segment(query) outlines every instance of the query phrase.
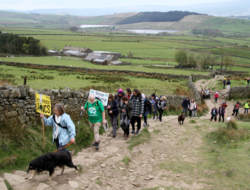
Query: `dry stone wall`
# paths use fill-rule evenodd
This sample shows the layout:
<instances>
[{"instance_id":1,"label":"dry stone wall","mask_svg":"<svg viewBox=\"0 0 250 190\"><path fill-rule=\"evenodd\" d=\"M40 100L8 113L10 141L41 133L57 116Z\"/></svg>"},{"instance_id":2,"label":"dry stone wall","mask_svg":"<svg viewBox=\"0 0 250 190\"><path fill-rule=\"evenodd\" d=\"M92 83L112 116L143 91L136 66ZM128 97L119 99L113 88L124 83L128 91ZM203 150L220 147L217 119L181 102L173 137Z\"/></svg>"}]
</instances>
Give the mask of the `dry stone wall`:
<instances>
[{"instance_id":1,"label":"dry stone wall","mask_svg":"<svg viewBox=\"0 0 250 190\"><path fill-rule=\"evenodd\" d=\"M229 98L232 99L248 98L250 98L250 86L245 86L247 87L231 87L229 93Z\"/></svg>"}]
</instances>

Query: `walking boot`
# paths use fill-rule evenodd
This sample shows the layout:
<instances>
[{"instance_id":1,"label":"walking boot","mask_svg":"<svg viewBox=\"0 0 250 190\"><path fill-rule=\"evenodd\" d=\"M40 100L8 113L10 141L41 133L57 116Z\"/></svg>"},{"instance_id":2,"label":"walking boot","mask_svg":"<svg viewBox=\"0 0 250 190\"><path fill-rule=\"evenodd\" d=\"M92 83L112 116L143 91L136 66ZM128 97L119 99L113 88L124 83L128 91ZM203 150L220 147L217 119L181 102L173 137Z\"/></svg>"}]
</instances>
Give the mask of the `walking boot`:
<instances>
[{"instance_id":1,"label":"walking boot","mask_svg":"<svg viewBox=\"0 0 250 190\"><path fill-rule=\"evenodd\" d=\"M96 143L95 144L96 150L99 150L99 145L100 141Z\"/></svg>"}]
</instances>

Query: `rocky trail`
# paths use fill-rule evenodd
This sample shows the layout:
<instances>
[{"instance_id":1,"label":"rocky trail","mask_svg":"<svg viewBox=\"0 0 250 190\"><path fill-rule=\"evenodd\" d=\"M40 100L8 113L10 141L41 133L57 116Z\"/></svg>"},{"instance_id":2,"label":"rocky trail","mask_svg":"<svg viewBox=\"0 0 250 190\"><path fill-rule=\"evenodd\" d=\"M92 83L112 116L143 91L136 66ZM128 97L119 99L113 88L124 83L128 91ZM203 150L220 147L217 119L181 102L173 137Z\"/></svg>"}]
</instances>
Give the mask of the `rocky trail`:
<instances>
[{"instance_id":1,"label":"rocky trail","mask_svg":"<svg viewBox=\"0 0 250 190\"><path fill-rule=\"evenodd\" d=\"M210 119L210 111L214 105L217 107L224 100L220 98L216 105L213 99L205 101L210 109L207 115L198 118L191 118L196 121L193 124L187 117L183 125L179 125L177 121L177 116L171 116L163 117L163 121L148 119L149 126L147 129L150 134L150 142L142 143L130 150L128 148L129 144L123 138L123 131L119 129L116 139L110 136L111 127L109 132L104 133L101 137L100 149L97 152L93 146L85 149L73 156L73 164L80 166L81 170L78 174L75 174L75 170L70 168L66 168L63 175L59 175L61 170L57 169L52 181L48 181L49 173L45 172L35 176L33 180L27 180L32 175L22 171L15 171L12 173L4 173L2 178L0 178L0 190L7 190L3 179L7 180L14 190L50 190L54 189L63 190L75 189L104 190L114 190L147 189L153 188L163 190L168 188L173 189L212 189L211 179L202 177L198 170L194 169L191 176L188 170L183 169L188 163L197 165L201 162L201 158L197 153L203 143L202 136L199 130L203 130L207 132L210 130L209 125L202 121ZM231 114L234 102L228 102L228 107L225 113L229 116ZM127 164L122 161L127 156L132 162L127 161ZM197 89L200 85L201 81L196 81ZM216 79L212 79L206 83L211 82ZM210 171L204 171L205 173Z\"/></svg>"}]
</instances>

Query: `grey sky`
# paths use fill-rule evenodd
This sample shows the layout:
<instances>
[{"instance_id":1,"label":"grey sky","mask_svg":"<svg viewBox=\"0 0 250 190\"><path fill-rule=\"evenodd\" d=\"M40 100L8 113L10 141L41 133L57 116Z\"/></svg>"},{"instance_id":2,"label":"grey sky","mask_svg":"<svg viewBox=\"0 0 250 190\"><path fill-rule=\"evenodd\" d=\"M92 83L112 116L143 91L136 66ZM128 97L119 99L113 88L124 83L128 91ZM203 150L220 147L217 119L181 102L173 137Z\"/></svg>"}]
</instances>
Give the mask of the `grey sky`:
<instances>
[{"instance_id":1,"label":"grey sky","mask_svg":"<svg viewBox=\"0 0 250 190\"><path fill-rule=\"evenodd\" d=\"M97 8L114 7L123 6L144 5L173 5L173 6L197 4L204 3L219 2L232 1L230 0L188 0L190 1L184 0L150 0L127 0L123 1L119 0L93 0L89 1L85 0L0 0L0 9L22 10L43 9L50 9L77 8L81 9L88 8Z\"/></svg>"}]
</instances>

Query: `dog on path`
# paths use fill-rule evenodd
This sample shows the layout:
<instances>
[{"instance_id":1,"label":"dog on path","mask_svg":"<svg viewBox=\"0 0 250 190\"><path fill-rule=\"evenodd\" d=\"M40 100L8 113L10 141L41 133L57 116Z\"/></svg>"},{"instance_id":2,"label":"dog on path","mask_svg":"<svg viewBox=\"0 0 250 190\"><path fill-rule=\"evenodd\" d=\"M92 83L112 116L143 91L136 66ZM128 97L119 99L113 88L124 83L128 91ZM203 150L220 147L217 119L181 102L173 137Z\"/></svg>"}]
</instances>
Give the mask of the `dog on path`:
<instances>
[{"instance_id":1,"label":"dog on path","mask_svg":"<svg viewBox=\"0 0 250 190\"><path fill-rule=\"evenodd\" d=\"M50 153L42 155L31 161L28 168L27 173L29 173L29 171L33 171L33 173L31 177L29 178L30 180L34 178L34 177L37 173L45 171L49 171L49 179L47 180L51 180L54 174L54 170L56 167L60 167L62 169L61 176L63 173L66 165L67 166L71 168L75 168L76 169L76 173L78 173L78 167L73 164L71 156L69 152L67 151L57 151L59 152Z\"/></svg>"},{"instance_id":2,"label":"dog on path","mask_svg":"<svg viewBox=\"0 0 250 190\"><path fill-rule=\"evenodd\" d=\"M180 125L183 125L185 118L184 112L182 112L178 117L178 121Z\"/></svg>"}]
</instances>

